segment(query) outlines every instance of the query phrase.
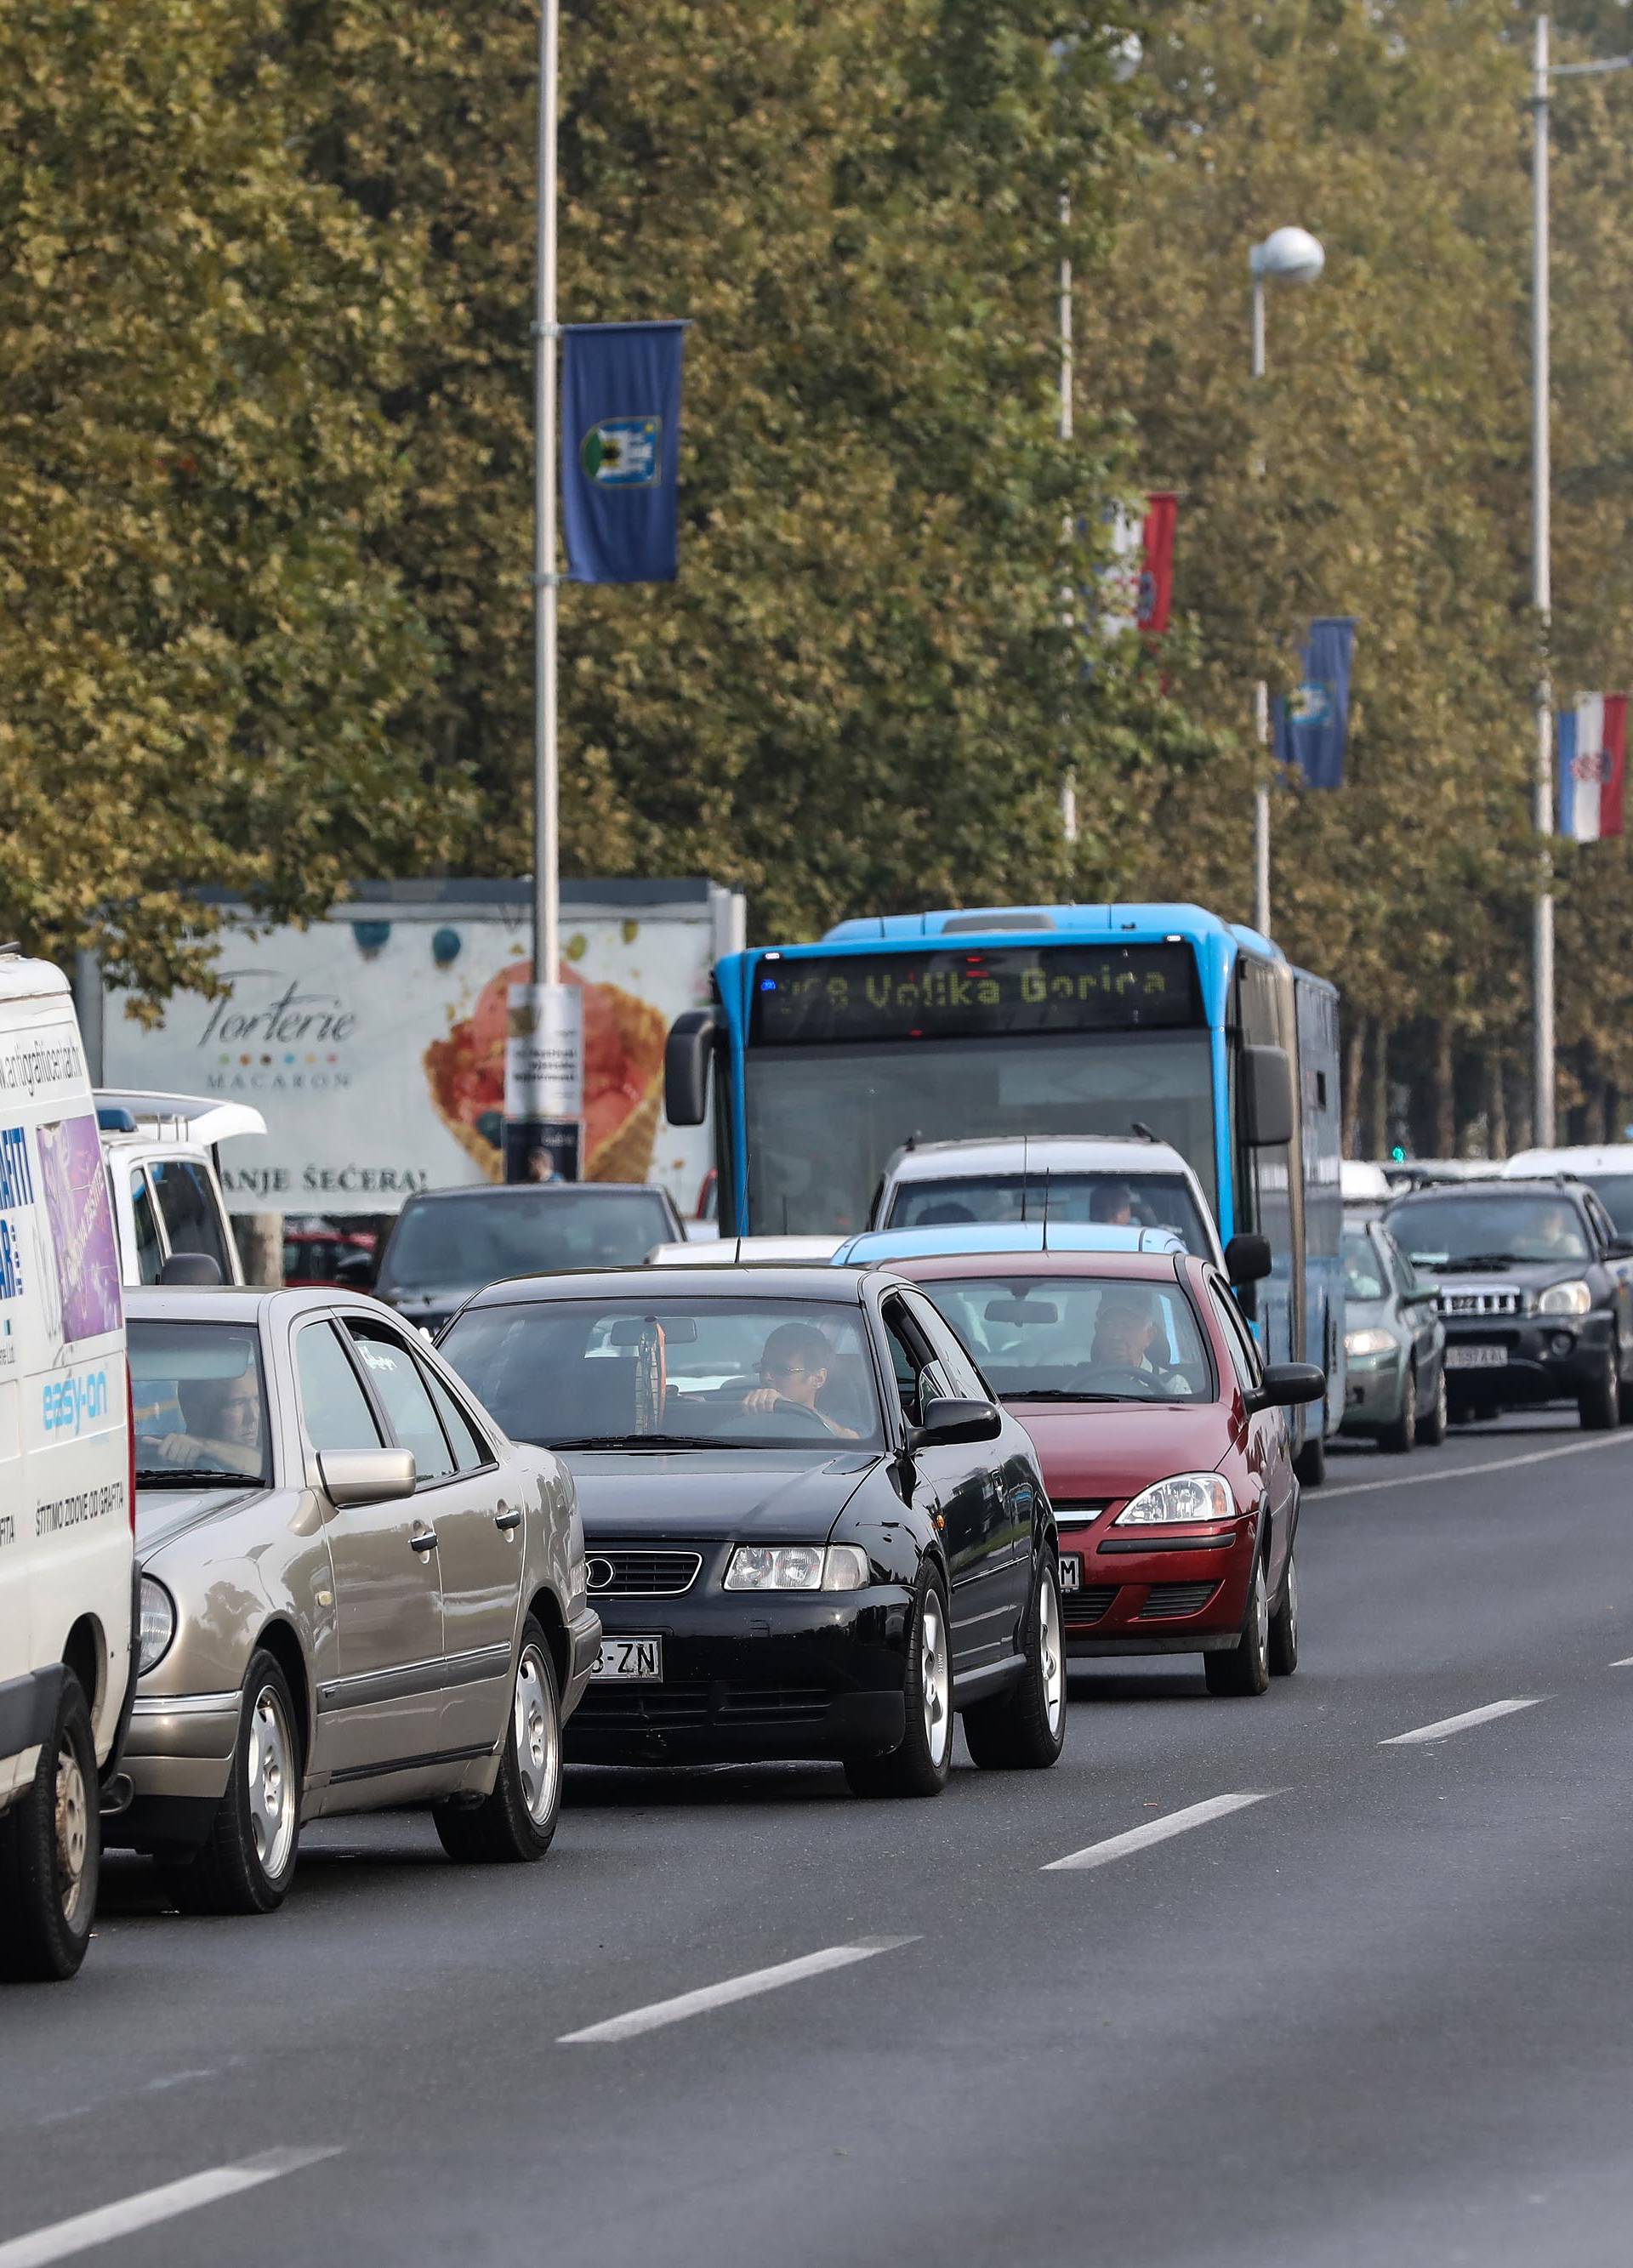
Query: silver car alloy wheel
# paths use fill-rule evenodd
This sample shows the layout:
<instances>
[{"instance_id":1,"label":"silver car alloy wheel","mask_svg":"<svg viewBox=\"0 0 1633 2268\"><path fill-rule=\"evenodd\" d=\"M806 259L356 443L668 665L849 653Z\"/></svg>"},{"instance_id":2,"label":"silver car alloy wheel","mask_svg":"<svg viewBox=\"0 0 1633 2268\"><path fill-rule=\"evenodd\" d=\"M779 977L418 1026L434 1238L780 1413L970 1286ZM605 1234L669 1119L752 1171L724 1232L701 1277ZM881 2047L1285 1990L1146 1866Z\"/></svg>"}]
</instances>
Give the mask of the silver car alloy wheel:
<instances>
[{"instance_id":1,"label":"silver car alloy wheel","mask_svg":"<svg viewBox=\"0 0 1633 2268\"><path fill-rule=\"evenodd\" d=\"M1298 1594L1296 1560L1289 1552L1284 1590L1284 1618L1296 1648L1298 1624Z\"/></svg>"},{"instance_id":2,"label":"silver car alloy wheel","mask_svg":"<svg viewBox=\"0 0 1633 2268\"><path fill-rule=\"evenodd\" d=\"M296 1749L280 1694L269 1684L257 1694L249 1715L246 1751L246 1771L251 1826L257 1858L269 1881L280 1883L288 1867L297 1830L299 1795L293 1763Z\"/></svg>"},{"instance_id":3,"label":"silver car alloy wheel","mask_svg":"<svg viewBox=\"0 0 1633 2268\"><path fill-rule=\"evenodd\" d=\"M932 1763L938 1770L947 1754L951 1737L950 1682L946 1623L939 1593L932 1587L926 1594L920 1624L920 1685L927 1743Z\"/></svg>"},{"instance_id":4,"label":"silver car alloy wheel","mask_svg":"<svg viewBox=\"0 0 1633 2268\"><path fill-rule=\"evenodd\" d=\"M1263 1558L1257 1562L1252 1607L1255 1620L1257 1649L1261 1655L1267 1651L1270 1623L1270 1602Z\"/></svg>"},{"instance_id":5,"label":"silver car alloy wheel","mask_svg":"<svg viewBox=\"0 0 1633 2268\"><path fill-rule=\"evenodd\" d=\"M535 1644L525 1646L518 1666L514 1707L514 1740L523 1800L529 1819L536 1827L542 1827L549 1821L555 1805L561 1766L559 1729L545 1668Z\"/></svg>"},{"instance_id":6,"label":"silver car alloy wheel","mask_svg":"<svg viewBox=\"0 0 1633 2268\"><path fill-rule=\"evenodd\" d=\"M55 1844L60 1900L64 1920L77 1931L82 1921L81 1909L89 1892L87 1868L91 1834L89 1795L78 1748L70 1737L62 1738L56 1759L55 1816Z\"/></svg>"},{"instance_id":7,"label":"silver car alloy wheel","mask_svg":"<svg viewBox=\"0 0 1633 2268\"><path fill-rule=\"evenodd\" d=\"M1057 1587L1046 1569L1039 1580L1039 1644L1047 1724L1052 1735L1059 1732L1065 1705L1065 1674L1060 1604Z\"/></svg>"}]
</instances>

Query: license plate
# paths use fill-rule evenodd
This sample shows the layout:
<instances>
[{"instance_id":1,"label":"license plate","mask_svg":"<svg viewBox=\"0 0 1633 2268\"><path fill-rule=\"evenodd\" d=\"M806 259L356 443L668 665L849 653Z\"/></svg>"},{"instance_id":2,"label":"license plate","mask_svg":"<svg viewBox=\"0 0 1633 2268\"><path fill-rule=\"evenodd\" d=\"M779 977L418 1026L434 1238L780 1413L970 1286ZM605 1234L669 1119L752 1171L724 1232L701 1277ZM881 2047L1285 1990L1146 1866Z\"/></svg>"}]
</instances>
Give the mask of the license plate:
<instances>
[{"instance_id":1,"label":"license plate","mask_svg":"<svg viewBox=\"0 0 1633 2268\"><path fill-rule=\"evenodd\" d=\"M1082 1556L1076 1553L1061 1553L1060 1560L1060 1585L1062 1594L1076 1594L1082 1587Z\"/></svg>"},{"instance_id":2,"label":"license plate","mask_svg":"<svg viewBox=\"0 0 1633 2268\"><path fill-rule=\"evenodd\" d=\"M661 1681L662 1676L662 1639L655 1635L609 1638L603 1638L594 1674L596 1677L615 1680Z\"/></svg>"},{"instance_id":3,"label":"license plate","mask_svg":"<svg viewBox=\"0 0 1633 2268\"><path fill-rule=\"evenodd\" d=\"M1508 1359L1506 1348L1500 1345L1476 1344L1464 1345L1448 1344L1445 1350L1445 1360L1447 1369L1498 1368L1505 1366Z\"/></svg>"}]
</instances>

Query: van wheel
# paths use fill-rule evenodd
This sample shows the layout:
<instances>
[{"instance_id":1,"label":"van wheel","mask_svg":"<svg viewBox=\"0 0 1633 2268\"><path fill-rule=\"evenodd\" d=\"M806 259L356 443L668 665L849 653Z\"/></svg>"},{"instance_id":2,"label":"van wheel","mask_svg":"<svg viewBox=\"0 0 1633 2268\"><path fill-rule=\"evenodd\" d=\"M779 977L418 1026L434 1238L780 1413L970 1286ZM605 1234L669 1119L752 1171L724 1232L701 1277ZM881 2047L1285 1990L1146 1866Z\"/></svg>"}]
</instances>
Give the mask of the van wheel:
<instances>
[{"instance_id":1,"label":"van wheel","mask_svg":"<svg viewBox=\"0 0 1633 2268\"><path fill-rule=\"evenodd\" d=\"M292 1879L297 1856L303 1769L295 1710L284 1672L270 1652L257 1649L248 1666L227 1787L202 1848L188 1864L166 1868L166 1884L178 1904L188 1912L247 1915L269 1913L281 1905Z\"/></svg>"},{"instance_id":2,"label":"van wheel","mask_svg":"<svg viewBox=\"0 0 1633 2268\"><path fill-rule=\"evenodd\" d=\"M528 1616L524 1624L504 1749L493 1789L479 1805L440 1804L433 1806L433 1822L447 1855L459 1862L514 1863L538 1859L548 1851L556 1829L562 1795L562 1731L555 1674L543 1631L536 1618Z\"/></svg>"},{"instance_id":3,"label":"van wheel","mask_svg":"<svg viewBox=\"0 0 1633 2268\"><path fill-rule=\"evenodd\" d=\"M940 1794L950 1775L953 1724L950 1629L945 1593L938 1572L927 1565L916 1586L908 1660L905 1678L905 1734L899 1747L885 1756L847 1759L844 1767L848 1786L858 1796L927 1797Z\"/></svg>"},{"instance_id":4,"label":"van wheel","mask_svg":"<svg viewBox=\"0 0 1633 2268\"><path fill-rule=\"evenodd\" d=\"M1026 1667L1021 1678L999 1695L964 1711L963 1721L966 1743L974 1764L984 1769L1045 1769L1056 1763L1064 1747L1066 1727L1066 1666L1061 1612L1054 1558L1047 1554L1041 1561L1028 1607L1022 1653Z\"/></svg>"},{"instance_id":5,"label":"van wheel","mask_svg":"<svg viewBox=\"0 0 1633 2268\"><path fill-rule=\"evenodd\" d=\"M93 1734L85 1697L71 1673L63 1681L54 1724L44 1743L33 1781L0 1822L0 1977L13 1982L68 1979L78 1972L89 1943L96 1905L100 1859L100 1810Z\"/></svg>"}]
</instances>

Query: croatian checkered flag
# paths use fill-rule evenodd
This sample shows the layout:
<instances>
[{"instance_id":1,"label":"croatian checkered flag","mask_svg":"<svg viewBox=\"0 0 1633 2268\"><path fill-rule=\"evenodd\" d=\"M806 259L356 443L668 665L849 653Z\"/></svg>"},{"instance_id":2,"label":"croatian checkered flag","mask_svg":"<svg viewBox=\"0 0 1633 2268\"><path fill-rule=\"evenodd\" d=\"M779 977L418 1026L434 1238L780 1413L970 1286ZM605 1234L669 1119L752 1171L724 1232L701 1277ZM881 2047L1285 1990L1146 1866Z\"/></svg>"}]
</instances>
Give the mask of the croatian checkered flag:
<instances>
[{"instance_id":1,"label":"croatian checkered flag","mask_svg":"<svg viewBox=\"0 0 1633 2268\"><path fill-rule=\"evenodd\" d=\"M1584 843L1622 835L1628 696L1619 694L1579 695L1574 708L1557 714L1558 832L1563 836Z\"/></svg>"}]
</instances>

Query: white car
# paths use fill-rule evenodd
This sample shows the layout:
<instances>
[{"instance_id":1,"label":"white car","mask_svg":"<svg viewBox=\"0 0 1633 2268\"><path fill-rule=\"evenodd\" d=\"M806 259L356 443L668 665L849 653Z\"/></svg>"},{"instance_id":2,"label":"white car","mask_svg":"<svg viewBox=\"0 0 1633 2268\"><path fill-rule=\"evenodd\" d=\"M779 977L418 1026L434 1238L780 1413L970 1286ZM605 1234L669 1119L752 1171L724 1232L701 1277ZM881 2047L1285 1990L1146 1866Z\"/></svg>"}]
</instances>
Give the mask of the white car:
<instances>
[{"instance_id":1,"label":"white car","mask_svg":"<svg viewBox=\"0 0 1633 2268\"><path fill-rule=\"evenodd\" d=\"M704 1266L769 1263L788 1264L827 1262L845 1240L838 1235L794 1234L768 1235L669 1242L657 1245L647 1254L645 1264L651 1266Z\"/></svg>"},{"instance_id":2,"label":"white car","mask_svg":"<svg viewBox=\"0 0 1633 2268\"><path fill-rule=\"evenodd\" d=\"M1187 1250L1223 1269L1223 1260L1213 1211L1195 1174L1178 1149L1156 1138L1088 1136L1040 1136L925 1143L898 1151L888 1162L869 1217L870 1229L897 1229L970 1224L1025 1223L1094 1224L1167 1229L1179 1236Z\"/></svg>"},{"instance_id":3,"label":"white car","mask_svg":"<svg viewBox=\"0 0 1633 2268\"><path fill-rule=\"evenodd\" d=\"M1562 1174L1586 1182L1603 1203L1620 1235L1633 1235L1633 1143L1535 1148L1517 1152L1494 1170L1504 1178L1533 1178Z\"/></svg>"},{"instance_id":4,"label":"white car","mask_svg":"<svg viewBox=\"0 0 1633 2268\"><path fill-rule=\"evenodd\" d=\"M98 1089L95 1101L103 1138L123 1281L128 1285L160 1282L243 1284L243 1270L225 1203L218 1169L218 1146L224 1140L267 1132L263 1116L254 1106L182 1094ZM212 1262L219 1278L212 1280L197 1263Z\"/></svg>"},{"instance_id":5,"label":"white car","mask_svg":"<svg viewBox=\"0 0 1633 2268\"><path fill-rule=\"evenodd\" d=\"M0 953L0 1977L43 1979L73 1975L89 1943L100 1876L101 1791L115 1771L132 1686L134 1491L125 1329L119 1260L85 1058L66 978L49 965Z\"/></svg>"}]
</instances>

